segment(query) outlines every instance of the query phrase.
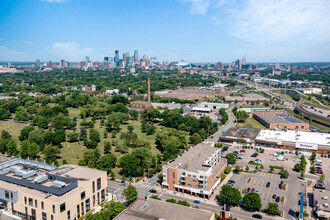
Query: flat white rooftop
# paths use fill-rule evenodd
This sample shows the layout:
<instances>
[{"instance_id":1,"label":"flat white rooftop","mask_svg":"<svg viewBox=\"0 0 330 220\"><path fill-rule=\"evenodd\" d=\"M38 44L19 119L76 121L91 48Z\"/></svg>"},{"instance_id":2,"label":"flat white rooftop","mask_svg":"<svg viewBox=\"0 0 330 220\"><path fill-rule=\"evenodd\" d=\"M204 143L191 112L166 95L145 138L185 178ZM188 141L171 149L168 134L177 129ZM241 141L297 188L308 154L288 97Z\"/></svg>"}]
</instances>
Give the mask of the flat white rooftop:
<instances>
[{"instance_id":1,"label":"flat white rooftop","mask_svg":"<svg viewBox=\"0 0 330 220\"><path fill-rule=\"evenodd\" d=\"M286 131L261 130L256 138L256 140L263 140L267 141L268 140L275 139L290 142L299 142L315 144L329 146L330 148L330 134L313 132L299 131L290 130Z\"/></svg>"}]
</instances>

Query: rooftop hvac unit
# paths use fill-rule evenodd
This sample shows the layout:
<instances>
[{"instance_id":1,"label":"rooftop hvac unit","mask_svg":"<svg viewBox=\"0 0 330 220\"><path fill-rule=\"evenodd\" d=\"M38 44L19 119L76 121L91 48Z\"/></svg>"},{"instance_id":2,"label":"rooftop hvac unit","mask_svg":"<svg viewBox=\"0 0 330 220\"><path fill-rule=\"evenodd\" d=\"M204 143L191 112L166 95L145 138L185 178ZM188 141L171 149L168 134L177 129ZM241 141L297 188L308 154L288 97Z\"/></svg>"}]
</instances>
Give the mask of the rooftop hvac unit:
<instances>
[{"instance_id":1,"label":"rooftop hvac unit","mask_svg":"<svg viewBox=\"0 0 330 220\"><path fill-rule=\"evenodd\" d=\"M64 187L66 183L61 181L56 180L52 182L52 187L59 188L60 188Z\"/></svg>"},{"instance_id":2,"label":"rooftop hvac unit","mask_svg":"<svg viewBox=\"0 0 330 220\"><path fill-rule=\"evenodd\" d=\"M34 176L36 173L36 171L35 170L31 170L29 171L23 172L22 177L26 179L27 178Z\"/></svg>"},{"instance_id":3,"label":"rooftop hvac unit","mask_svg":"<svg viewBox=\"0 0 330 220\"><path fill-rule=\"evenodd\" d=\"M16 170L20 170L21 168L17 166L11 166L10 169L11 172L15 172Z\"/></svg>"},{"instance_id":4,"label":"rooftop hvac unit","mask_svg":"<svg viewBox=\"0 0 330 220\"><path fill-rule=\"evenodd\" d=\"M37 183L38 184L39 184L47 180L48 180L48 176L44 174L44 175L39 176L34 179L33 182Z\"/></svg>"},{"instance_id":5,"label":"rooftop hvac unit","mask_svg":"<svg viewBox=\"0 0 330 220\"><path fill-rule=\"evenodd\" d=\"M19 169L13 172L15 172L15 175L20 176L22 176L24 172L23 170Z\"/></svg>"},{"instance_id":6,"label":"rooftop hvac unit","mask_svg":"<svg viewBox=\"0 0 330 220\"><path fill-rule=\"evenodd\" d=\"M7 174L8 172L9 174L9 169L7 167L6 169L0 170L0 174L3 175Z\"/></svg>"}]
</instances>

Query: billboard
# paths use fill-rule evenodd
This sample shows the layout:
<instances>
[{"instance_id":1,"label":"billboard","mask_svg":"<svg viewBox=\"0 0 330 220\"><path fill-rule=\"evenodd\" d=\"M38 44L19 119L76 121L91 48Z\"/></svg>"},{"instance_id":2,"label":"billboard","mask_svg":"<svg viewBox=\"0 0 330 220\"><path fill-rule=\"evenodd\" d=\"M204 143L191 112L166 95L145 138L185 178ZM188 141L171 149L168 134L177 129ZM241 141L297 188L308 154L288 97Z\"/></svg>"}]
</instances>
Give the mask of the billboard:
<instances>
[{"instance_id":1,"label":"billboard","mask_svg":"<svg viewBox=\"0 0 330 220\"><path fill-rule=\"evenodd\" d=\"M296 142L295 148L296 146L296 148L307 149L312 150L316 150L318 149L318 145L316 144L308 143Z\"/></svg>"}]
</instances>

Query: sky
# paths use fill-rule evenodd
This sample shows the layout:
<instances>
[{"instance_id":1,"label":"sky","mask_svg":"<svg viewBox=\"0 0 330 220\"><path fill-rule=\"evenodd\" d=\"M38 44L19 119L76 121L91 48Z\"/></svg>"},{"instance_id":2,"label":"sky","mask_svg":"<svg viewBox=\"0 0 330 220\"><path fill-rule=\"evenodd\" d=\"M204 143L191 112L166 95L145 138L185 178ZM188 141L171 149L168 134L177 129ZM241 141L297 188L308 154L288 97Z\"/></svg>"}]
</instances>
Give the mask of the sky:
<instances>
[{"instance_id":1,"label":"sky","mask_svg":"<svg viewBox=\"0 0 330 220\"><path fill-rule=\"evenodd\" d=\"M187 62L231 62L245 56L248 63L261 62L330 62L330 0L175 0L0 0L0 61L34 61L38 58L44 61L58 62L63 59L73 62L84 60L85 55L94 60L102 61L105 56L114 57L114 50L118 49L121 55L128 50L132 56L135 50L139 50L139 56L155 57L160 61L178 61L183 59Z\"/></svg>"}]
</instances>

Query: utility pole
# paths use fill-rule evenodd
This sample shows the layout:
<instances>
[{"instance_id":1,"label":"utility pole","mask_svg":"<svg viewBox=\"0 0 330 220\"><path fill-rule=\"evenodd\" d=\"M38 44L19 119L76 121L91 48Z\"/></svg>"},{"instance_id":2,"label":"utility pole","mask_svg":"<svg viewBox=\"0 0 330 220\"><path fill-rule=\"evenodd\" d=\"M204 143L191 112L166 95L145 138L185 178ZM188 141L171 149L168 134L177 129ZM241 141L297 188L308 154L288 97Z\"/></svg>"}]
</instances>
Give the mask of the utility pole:
<instances>
[{"instance_id":1,"label":"utility pole","mask_svg":"<svg viewBox=\"0 0 330 220\"><path fill-rule=\"evenodd\" d=\"M155 159L156 161L156 174L157 172L157 155Z\"/></svg>"},{"instance_id":2,"label":"utility pole","mask_svg":"<svg viewBox=\"0 0 330 220\"><path fill-rule=\"evenodd\" d=\"M148 180L149 178L149 165L150 161L146 161L148 162Z\"/></svg>"}]
</instances>

